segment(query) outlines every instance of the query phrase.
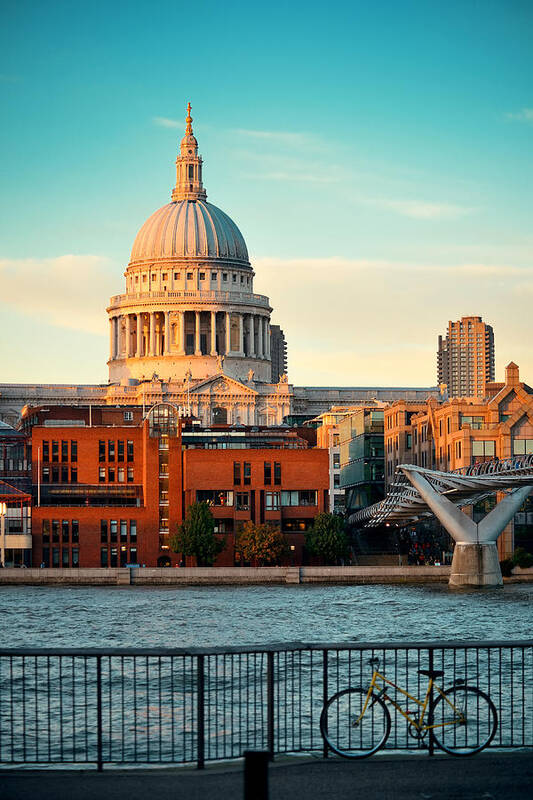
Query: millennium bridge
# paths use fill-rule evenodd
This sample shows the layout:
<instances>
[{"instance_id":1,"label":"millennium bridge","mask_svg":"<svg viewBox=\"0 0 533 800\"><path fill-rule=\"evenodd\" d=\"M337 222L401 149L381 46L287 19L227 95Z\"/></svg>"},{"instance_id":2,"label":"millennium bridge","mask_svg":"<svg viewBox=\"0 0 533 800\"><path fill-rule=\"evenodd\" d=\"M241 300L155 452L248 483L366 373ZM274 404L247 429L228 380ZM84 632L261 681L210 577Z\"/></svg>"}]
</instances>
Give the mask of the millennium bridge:
<instances>
[{"instance_id":1,"label":"millennium bridge","mask_svg":"<svg viewBox=\"0 0 533 800\"><path fill-rule=\"evenodd\" d=\"M533 489L533 454L501 460L497 459L480 463L451 472L436 471L410 464L402 464L396 468L394 480L385 499L350 516L349 522L359 528L375 527L386 522L399 525L425 517L434 515L456 542L452 563L450 585L502 585L502 579L496 543L498 537ZM494 493L504 496L478 524L460 508L467 508Z\"/></svg>"}]
</instances>

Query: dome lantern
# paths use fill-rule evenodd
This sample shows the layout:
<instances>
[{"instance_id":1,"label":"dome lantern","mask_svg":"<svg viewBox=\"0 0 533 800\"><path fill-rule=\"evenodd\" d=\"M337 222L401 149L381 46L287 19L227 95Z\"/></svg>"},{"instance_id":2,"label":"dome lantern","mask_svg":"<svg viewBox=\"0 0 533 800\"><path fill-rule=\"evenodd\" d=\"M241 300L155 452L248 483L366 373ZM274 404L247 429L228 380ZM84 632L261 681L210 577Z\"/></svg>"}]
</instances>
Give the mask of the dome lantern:
<instances>
[{"instance_id":1,"label":"dome lantern","mask_svg":"<svg viewBox=\"0 0 533 800\"><path fill-rule=\"evenodd\" d=\"M181 141L180 152L176 160L176 184L171 196L173 202L184 200L196 201L206 199L207 195L202 183L202 159L198 154L198 143L192 129L191 105L189 101L187 108L185 135Z\"/></svg>"}]
</instances>

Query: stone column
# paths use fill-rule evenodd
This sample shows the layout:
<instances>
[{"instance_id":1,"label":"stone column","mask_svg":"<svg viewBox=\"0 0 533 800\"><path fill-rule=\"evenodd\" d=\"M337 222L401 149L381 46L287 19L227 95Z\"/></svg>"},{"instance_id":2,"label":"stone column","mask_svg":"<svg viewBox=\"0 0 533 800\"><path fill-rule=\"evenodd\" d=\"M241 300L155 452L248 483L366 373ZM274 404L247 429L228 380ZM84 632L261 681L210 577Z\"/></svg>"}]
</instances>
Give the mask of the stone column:
<instances>
[{"instance_id":1,"label":"stone column","mask_svg":"<svg viewBox=\"0 0 533 800\"><path fill-rule=\"evenodd\" d=\"M229 354L231 351L231 332L230 328L231 324L230 313L225 311L225 329L226 333L225 340L225 355Z\"/></svg>"},{"instance_id":2,"label":"stone column","mask_svg":"<svg viewBox=\"0 0 533 800\"><path fill-rule=\"evenodd\" d=\"M265 321L266 337L266 354L268 359L272 358L271 357L271 346L270 323L268 319L268 317Z\"/></svg>"},{"instance_id":3,"label":"stone column","mask_svg":"<svg viewBox=\"0 0 533 800\"><path fill-rule=\"evenodd\" d=\"M142 314L137 312L136 317L136 336L137 340L136 347L136 357L139 358L142 356L142 326L143 328Z\"/></svg>"},{"instance_id":4,"label":"stone column","mask_svg":"<svg viewBox=\"0 0 533 800\"><path fill-rule=\"evenodd\" d=\"M179 352L178 350L179 355L185 355L185 312L180 310L179 315Z\"/></svg>"},{"instance_id":5,"label":"stone column","mask_svg":"<svg viewBox=\"0 0 533 800\"><path fill-rule=\"evenodd\" d=\"M217 356L216 341L216 312L211 310L211 353L210 351L211 356Z\"/></svg>"},{"instance_id":6,"label":"stone column","mask_svg":"<svg viewBox=\"0 0 533 800\"><path fill-rule=\"evenodd\" d=\"M112 361L115 357L114 349L113 344L113 317L109 317L109 360Z\"/></svg>"},{"instance_id":7,"label":"stone column","mask_svg":"<svg viewBox=\"0 0 533 800\"><path fill-rule=\"evenodd\" d=\"M261 360L264 356L263 345L262 322L263 318L260 316L258 316L258 351L257 355Z\"/></svg>"},{"instance_id":8,"label":"stone column","mask_svg":"<svg viewBox=\"0 0 533 800\"><path fill-rule=\"evenodd\" d=\"M170 342L171 338L170 323L170 312L165 310L164 335L164 354L167 355L170 353Z\"/></svg>"},{"instance_id":9,"label":"stone column","mask_svg":"<svg viewBox=\"0 0 533 800\"><path fill-rule=\"evenodd\" d=\"M148 356L155 356L155 312L151 312L149 316L149 339Z\"/></svg>"},{"instance_id":10,"label":"stone column","mask_svg":"<svg viewBox=\"0 0 533 800\"><path fill-rule=\"evenodd\" d=\"M201 355L200 338L200 312L195 310L195 355Z\"/></svg>"},{"instance_id":11,"label":"stone column","mask_svg":"<svg viewBox=\"0 0 533 800\"><path fill-rule=\"evenodd\" d=\"M128 358L131 356L131 315L127 313L126 318L126 329L125 333L126 339L125 353L125 357Z\"/></svg>"},{"instance_id":12,"label":"stone column","mask_svg":"<svg viewBox=\"0 0 533 800\"><path fill-rule=\"evenodd\" d=\"M250 313L250 344L249 353L251 357L255 357L255 315Z\"/></svg>"},{"instance_id":13,"label":"stone column","mask_svg":"<svg viewBox=\"0 0 533 800\"><path fill-rule=\"evenodd\" d=\"M244 357L244 315L241 313L238 314L239 328L239 354Z\"/></svg>"}]
</instances>

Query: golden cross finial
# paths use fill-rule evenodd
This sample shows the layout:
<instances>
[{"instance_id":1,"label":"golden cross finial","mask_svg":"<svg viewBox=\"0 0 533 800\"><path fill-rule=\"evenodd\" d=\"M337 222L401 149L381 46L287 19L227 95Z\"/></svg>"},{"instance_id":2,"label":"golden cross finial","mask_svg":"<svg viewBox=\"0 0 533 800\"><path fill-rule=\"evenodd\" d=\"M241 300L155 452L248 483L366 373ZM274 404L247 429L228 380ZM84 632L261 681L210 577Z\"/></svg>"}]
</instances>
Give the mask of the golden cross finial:
<instances>
[{"instance_id":1,"label":"golden cross finial","mask_svg":"<svg viewBox=\"0 0 533 800\"><path fill-rule=\"evenodd\" d=\"M189 101L187 107L186 128L186 134L191 134L193 133L192 128L192 120L193 122L191 115L191 105Z\"/></svg>"}]
</instances>

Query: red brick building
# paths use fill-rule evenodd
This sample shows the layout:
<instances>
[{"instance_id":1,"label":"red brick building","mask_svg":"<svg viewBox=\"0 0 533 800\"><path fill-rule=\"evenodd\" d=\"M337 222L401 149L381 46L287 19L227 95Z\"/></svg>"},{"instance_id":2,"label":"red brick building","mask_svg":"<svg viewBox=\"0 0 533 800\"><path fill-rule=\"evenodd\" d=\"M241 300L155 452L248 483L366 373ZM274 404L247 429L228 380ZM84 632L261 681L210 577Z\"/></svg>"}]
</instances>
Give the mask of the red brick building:
<instances>
[{"instance_id":1,"label":"red brick building","mask_svg":"<svg viewBox=\"0 0 533 800\"><path fill-rule=\"evenodd\" d=\"M171 552L167 542L192 502L205 500L211 506L217 533L225 537L226 546L216 563L220 565L234 565L234 538L240 524L248 519L256 522L273 521L287 534L293 563L301 563L304 534L318 512L325 510L328 485L328 451L310 448L307 442L291 430L219 426L202 430L190 420L182 421L175 406L163 403L154 407L144 416L141 408L107 407L54 407L23 410L23 427L31 438L34 507L32 519L33 565L64 567L101 567L140 563L148 566L179 565L180 556Z\"/></svg>"}]
</instances>

